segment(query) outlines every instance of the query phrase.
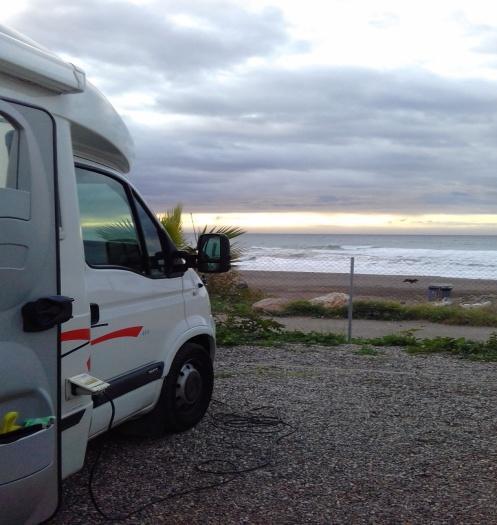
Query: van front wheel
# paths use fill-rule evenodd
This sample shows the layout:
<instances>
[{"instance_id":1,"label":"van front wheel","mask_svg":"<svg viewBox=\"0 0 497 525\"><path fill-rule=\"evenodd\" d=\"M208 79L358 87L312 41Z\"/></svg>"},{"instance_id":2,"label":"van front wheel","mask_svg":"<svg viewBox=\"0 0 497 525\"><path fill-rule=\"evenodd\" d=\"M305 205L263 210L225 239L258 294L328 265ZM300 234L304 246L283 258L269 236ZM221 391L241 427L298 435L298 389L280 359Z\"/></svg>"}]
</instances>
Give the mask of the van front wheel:
<instances>
[{"instance_id":1,"label":"van front wheel","mask_svg":"<svg viewBox=\"0 0 497 525\"><path fill-rule=\"evenodd\" d=\"M201 420L208 408L211 399L213 387L213 366L209 355L203 347L194 343L186 343L177 353L170 368L169 372L164 381L159 399L153 410L137 419L126 422L119 427L122 434L140 437L159 437L167 432L179 432L187 430L195 425Z\"/></svg>"},{"instance_id":2,"label":"van front wheel","mask_svg":"<svg viewBox=\"0 0 497 525\"><path fill-rule=\"evenodd\" d=\"M169 372L165 380L158 404L164 418L165 430L171 432L181 432L193 427L203 418L209 406L213 388L213 365L210 357L203 347L194 343L187 343L179 350L174 359Z\"/></svg>"}]
</instances>

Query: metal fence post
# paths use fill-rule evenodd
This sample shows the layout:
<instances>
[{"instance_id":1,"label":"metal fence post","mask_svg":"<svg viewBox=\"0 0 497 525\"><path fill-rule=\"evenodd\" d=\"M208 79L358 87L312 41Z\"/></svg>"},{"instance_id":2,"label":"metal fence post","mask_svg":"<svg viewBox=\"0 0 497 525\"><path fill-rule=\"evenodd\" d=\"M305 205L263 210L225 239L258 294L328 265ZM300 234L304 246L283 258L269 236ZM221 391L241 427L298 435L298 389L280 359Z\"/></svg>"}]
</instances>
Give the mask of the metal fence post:
<instances>
[{"instance_id":1,"label":"metal fence post","mask_svg":"<svg viewBox=\"0 0 497 525\"><path fill-rule=\"evenodd\" d=\"M351 257L350 262L350 275L349 292L348 315L348 335L347 339L350 344L352 337L352 329L353 307L353 296L354 286L353 282L354 278L354 264L355 260L354 257Z\"/></svg>"}]
</instances>

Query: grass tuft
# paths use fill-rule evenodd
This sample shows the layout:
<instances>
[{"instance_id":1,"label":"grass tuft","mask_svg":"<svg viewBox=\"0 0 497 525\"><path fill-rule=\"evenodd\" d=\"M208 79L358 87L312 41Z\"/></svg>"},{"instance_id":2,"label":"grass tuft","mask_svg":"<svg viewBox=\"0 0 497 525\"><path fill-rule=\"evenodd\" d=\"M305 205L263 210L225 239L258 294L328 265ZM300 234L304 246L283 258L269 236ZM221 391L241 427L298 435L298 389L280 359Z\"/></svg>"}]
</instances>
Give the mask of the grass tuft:
<instances>
[{"instance_id":1,"label":"grass tuft","mask_svg":"<svg viewBox=\"0 0 497 525\"><path fill-rule=\"evenodd\" d=\"M415 330L415 329L402 331L396 334L389 334L384 336L373 338L366 339L360 338L355 338L353 343L360 344L370 344L374 346L386 347L393 346L407 346L416 345L417 341L416 337L414 336Z\"/></svg>"},{"instance_id":2,"label":"grass tuft","mask_svg":"<svg viewBox=\"0 0 497 525\"><path fill-rule=\"evenodd\" d=\"M357 354L355 355L368 356L377 356L381 354L381 352L371 346L365 345L360 348L360 349L353 353Z\"/></svg>"}]
</instances>

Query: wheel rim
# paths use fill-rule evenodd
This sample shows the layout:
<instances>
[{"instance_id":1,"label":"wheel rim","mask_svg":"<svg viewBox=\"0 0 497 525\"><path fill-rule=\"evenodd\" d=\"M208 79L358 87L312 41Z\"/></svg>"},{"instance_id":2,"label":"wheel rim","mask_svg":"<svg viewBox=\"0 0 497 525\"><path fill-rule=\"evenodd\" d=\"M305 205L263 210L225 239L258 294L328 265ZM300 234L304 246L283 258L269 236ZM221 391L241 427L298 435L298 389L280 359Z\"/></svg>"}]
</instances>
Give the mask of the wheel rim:
<instances>
[{"instance_id":1,"label":"wheel rim","mask_svg":"<svg viewBox=\"0 0 497 525\"><path fill-rule=\"evenodd\" d=\"M188 408L196 404L202 395L203 387L203 380L201 374L191 362L188 362L183 365L178 376L176 384L176 405L181 408Z\"/></svg>"}]
</instances>

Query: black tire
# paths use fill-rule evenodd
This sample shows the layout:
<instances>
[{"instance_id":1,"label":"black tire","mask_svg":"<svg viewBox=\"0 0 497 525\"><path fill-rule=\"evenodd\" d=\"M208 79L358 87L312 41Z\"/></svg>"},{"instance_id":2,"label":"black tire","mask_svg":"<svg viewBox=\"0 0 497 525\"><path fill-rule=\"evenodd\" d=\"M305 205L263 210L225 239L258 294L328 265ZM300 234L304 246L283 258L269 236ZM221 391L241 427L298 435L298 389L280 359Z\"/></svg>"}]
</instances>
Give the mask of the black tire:
<instances>
[{"instance_id":1,"label":"black tire","mask_svg":"<svg viewBox=\"0 0 497 525\"><path fill-rule=\"evenodd\" d=\"M212 360L204 348L196 343L187 343L179 350L174 359L164 384L159 402L162 408L166 431L173 432L181 432L191 428L201 421L209 406L212 395L214 378ZM184 370L189 367L198 373L198 377L194 372L190 374L193 393L189 402L185 401L185 395L180 401L177 390L181 390L180 384ZM184 389L188 391L188 383Z\"/></svg>"},{"instance_id":2,"label":"black tire","mask_svg":"<svg viewBox=\"0 0 497 525\"><path fill-rule=\"evenodd\" d=\"M128 435L158 437L167 432L182 432L194 427L204 416L209 406L212 395L214 374L212 361L207 351L201 346L195 343L186 343L177 353L164 382L159 399L153 410L137 420L127 422L122 427L122 432ZM190 379L185 385L183 380L185 372ZM178 400L177 392L182 391L182 399Z\"/></svg>"}]
</instances>

